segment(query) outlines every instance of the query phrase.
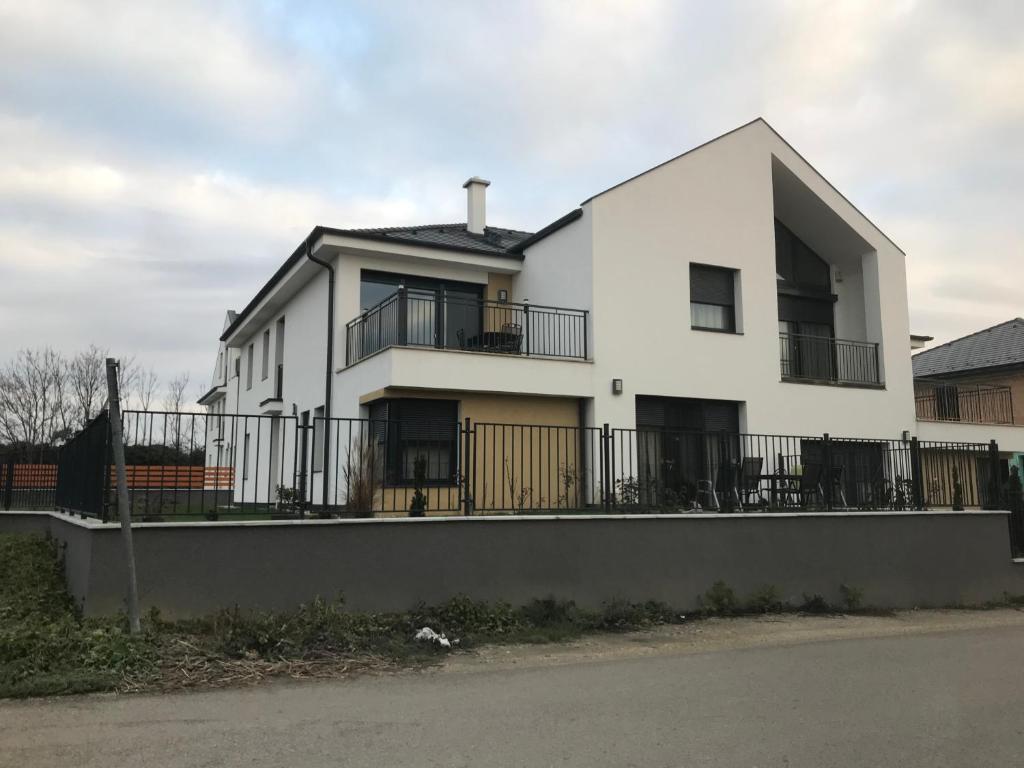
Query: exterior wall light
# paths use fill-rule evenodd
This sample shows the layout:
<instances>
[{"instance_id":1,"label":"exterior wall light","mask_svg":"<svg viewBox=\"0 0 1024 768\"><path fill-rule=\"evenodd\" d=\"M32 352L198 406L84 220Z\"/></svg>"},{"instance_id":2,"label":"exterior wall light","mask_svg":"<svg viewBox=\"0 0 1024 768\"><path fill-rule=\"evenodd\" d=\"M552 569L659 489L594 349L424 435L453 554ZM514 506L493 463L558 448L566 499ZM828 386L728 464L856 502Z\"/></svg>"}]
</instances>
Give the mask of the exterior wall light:
<instances>
[{"instance_id":1,"label":"exterior wall light","mask_svg":"<svg viewBox=\"0 0 1024 768\"><path fill-rule=\"evenodd\" d=\"M911 439L910 431L908 430L903 430L901 435L903 443L904 442L909 442Z\"/></svg>"},{"instance_id":2,"label":"exterior wall light","mask_svg":"<svg viewBox=\"0 0 1024 768\"><path fill-rule=\"evenodd\" d=\"M498 303L507 303L508 299L508 293L507 289L498 289Z\"/></svg>"},{"instance_id":3,"label":"exterior wall light","mask_svg":"<svg viewBox=\"0 0 1024 768\"><path fill-rule=\"evenodd\" d=\"M612 381L612 385L611 389L613 395L621 395L623 392L623 380L620 378L614 378Z\"/></svg>"}]
</instances>

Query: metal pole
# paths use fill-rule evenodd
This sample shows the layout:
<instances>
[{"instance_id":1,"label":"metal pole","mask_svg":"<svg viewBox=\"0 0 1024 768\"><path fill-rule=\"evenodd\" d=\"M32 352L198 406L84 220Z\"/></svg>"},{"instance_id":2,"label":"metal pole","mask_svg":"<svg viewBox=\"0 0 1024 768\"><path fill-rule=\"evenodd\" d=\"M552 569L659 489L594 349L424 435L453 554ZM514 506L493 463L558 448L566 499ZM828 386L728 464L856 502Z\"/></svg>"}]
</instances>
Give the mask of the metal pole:
<instances>
[{"instance_id":1,"label":"metal pole","mask_svg":"<svg viewBox=\"0 0 1024 768\"><path fill-rule=\"evenodd\" d=\"M129 506L121 416L117 378L118 361L112 358L106 358L106 366L112 450L116 468L117 492L117 501L128 572L128 607L130 631L134 635L141 632L135 562Z\"/></svg>"},{"instance_id":2,"label":"metal pole","mask_svg":"<svg viewBox=\"0 0 1024 768\"><path fill-rule=\"evenodd\" d=\"M473 508L474 504L472 496L472 490L470 474L470 458L473 449L472 445L471 424L470 417L466 417L464 429L464 443L462 467L463 491L463 512L464 516L469 516L473 514Z\"/></svg>"}]
</instances>

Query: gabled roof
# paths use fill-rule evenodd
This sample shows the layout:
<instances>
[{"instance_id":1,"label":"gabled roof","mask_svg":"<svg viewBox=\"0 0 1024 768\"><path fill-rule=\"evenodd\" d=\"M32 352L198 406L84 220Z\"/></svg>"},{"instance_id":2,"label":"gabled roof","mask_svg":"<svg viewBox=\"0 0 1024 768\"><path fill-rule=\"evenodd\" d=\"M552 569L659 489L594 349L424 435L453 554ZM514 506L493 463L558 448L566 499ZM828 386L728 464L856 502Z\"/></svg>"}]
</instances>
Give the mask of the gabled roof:
<instances>
[{"instance_id":1,"label":"gabled roof","mask_svg":"<svg viewBox=\"0 0 1024 768\"><path fill-rule=\"evenodd\" d=\"M912 357L913 373L915 378L949 375L984 369L1024 365L1024 318L1018 318L990 327L922 352Z\"/></svg>"},{"instance_id":2,"label":"gabled roof","mask_svg":"<svg viewBox=\"0 0 1024 768\"><path fill-rule=\"evenodd\" d=\"M585 205L593 200L660 168L693 153L698 152L708 146L734 134L738 133L758 124L762 125L787 148L806 164L811 171L815 174L886 240L901 253L905 253L898 245L822 174L771 125L762 117L758 117L750 121L660 163L611 186L587 198L581 205Z\"/></svg>"}]
</instances>

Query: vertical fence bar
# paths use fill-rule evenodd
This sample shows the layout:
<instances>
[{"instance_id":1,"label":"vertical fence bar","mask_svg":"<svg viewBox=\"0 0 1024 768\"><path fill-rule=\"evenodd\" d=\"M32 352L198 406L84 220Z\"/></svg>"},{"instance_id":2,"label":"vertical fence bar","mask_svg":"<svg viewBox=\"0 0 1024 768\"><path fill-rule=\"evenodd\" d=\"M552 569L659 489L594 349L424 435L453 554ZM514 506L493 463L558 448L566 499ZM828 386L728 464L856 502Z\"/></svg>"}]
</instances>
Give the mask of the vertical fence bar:
<instances>
[{"instance_id":1,"label":"vertical fence bar","mask_svg":"<svg viewBox=\"0 0 1024 768\"><path fill-rule=\"evenodd\" d=\"M924 490L920 448L920 444L917 437L912 437L910 443L910 468L912 483L914 509L918 510L923 510L925 506Z\"/></svg>"},{"instance_id":2,"label":"vertical fence bar","mask_svg":"<svg viewBox=\"0 0 1024 768\"><path fill-rule=\"evenodd\" d=\"M463 515L468 517L473 514L473 501L471 493L470 460L472 445L471 422L469 417L466 417L464 424L464 446L462 462L463 506Z\"/></svg>"}]
</instances>

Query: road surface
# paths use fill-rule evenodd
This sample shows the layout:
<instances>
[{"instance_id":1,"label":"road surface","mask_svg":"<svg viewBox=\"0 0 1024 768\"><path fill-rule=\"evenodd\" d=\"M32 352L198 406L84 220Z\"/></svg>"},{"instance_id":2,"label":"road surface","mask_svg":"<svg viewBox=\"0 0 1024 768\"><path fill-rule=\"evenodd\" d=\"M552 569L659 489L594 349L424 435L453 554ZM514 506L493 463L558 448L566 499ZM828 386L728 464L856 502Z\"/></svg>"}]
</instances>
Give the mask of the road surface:
<instances>
[{"instance_id":1,"label":"road surface","mask_svg":"<svg viewBox=\"0 0 1024 768\"><path fill-rule=\"evenodd\" d=\"M0 703L0 766L40 766L342 766L386 768L401 766L575 766L826 767L831 766L972 767L1021 765L1024 760L1024 614L1014 611L904 614L886 619L793 618L712 622L645 633L590 639L567 647L494 648L455 657L440 669L322 682L279 682L251 688L168 695L124 696L107 695Z\"/></svg>"}]
</instances>

